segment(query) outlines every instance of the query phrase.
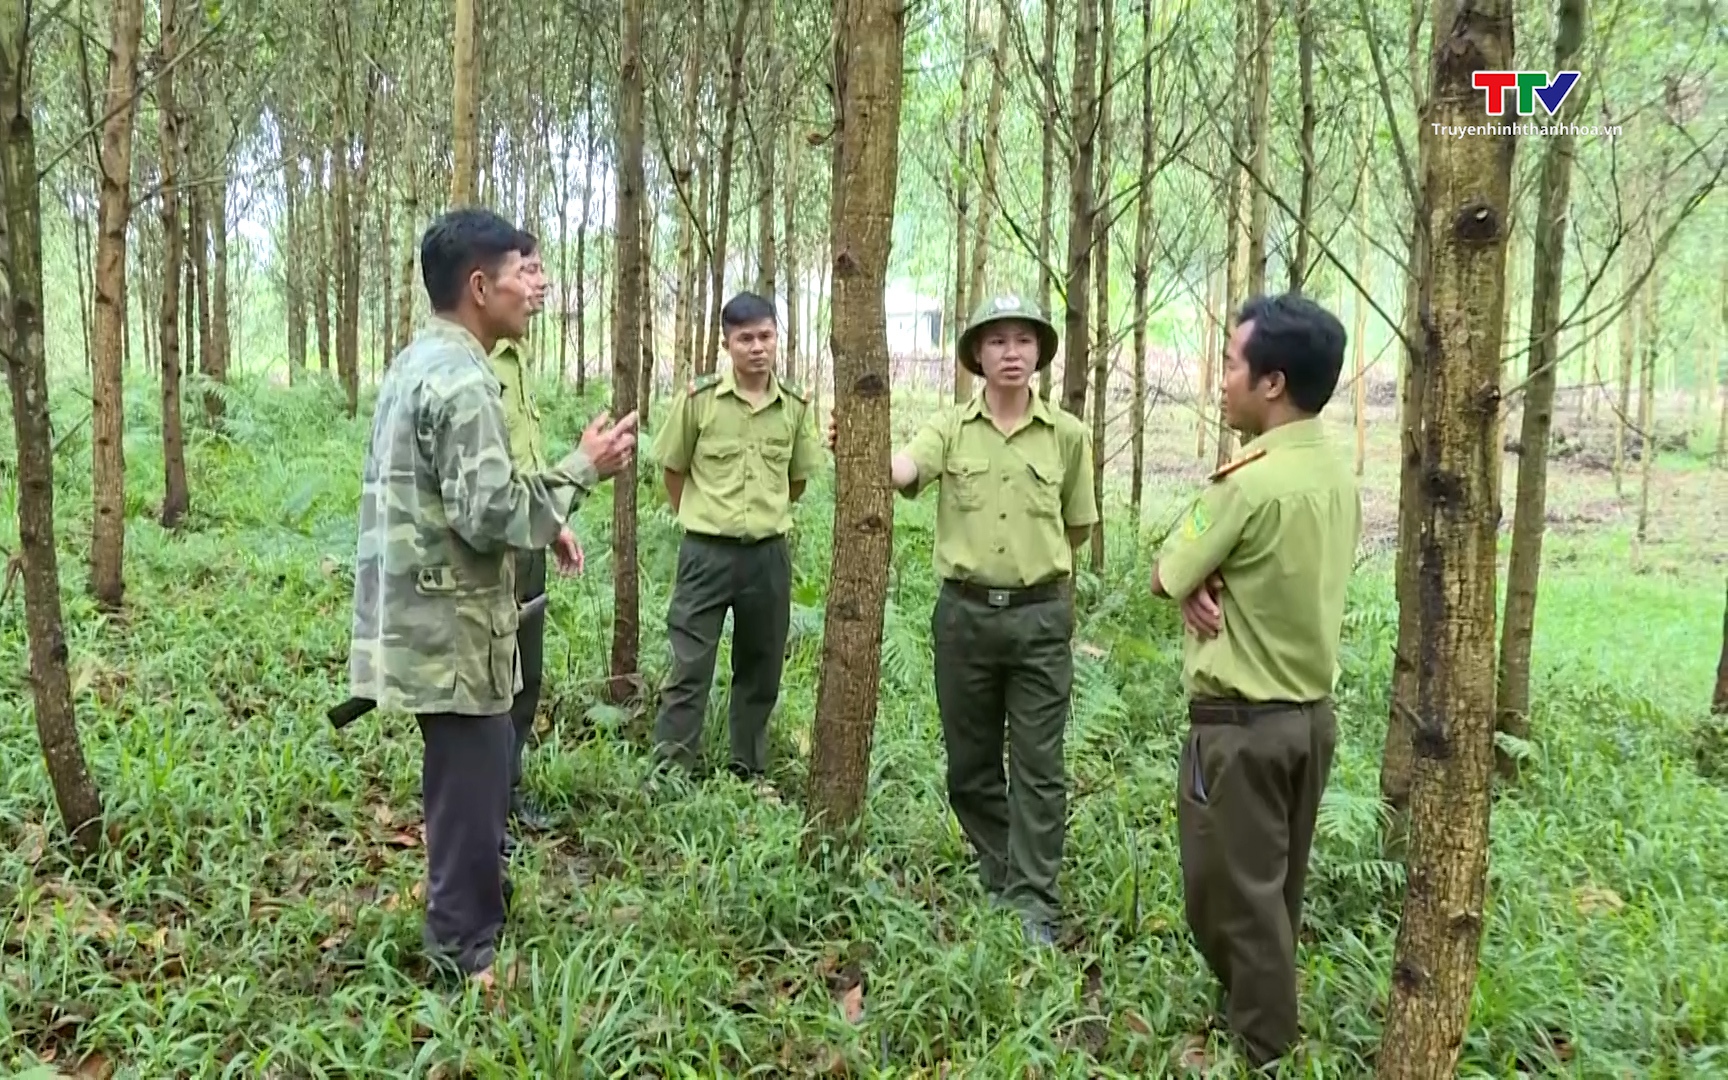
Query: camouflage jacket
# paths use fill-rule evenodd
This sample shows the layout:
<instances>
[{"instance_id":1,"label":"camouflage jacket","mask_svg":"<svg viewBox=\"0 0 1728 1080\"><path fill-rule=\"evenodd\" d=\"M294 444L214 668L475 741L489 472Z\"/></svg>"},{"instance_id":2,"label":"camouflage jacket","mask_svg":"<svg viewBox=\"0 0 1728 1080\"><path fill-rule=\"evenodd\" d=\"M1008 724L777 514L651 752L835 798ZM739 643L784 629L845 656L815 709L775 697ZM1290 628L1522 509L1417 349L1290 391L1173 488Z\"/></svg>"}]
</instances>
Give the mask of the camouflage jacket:
<instances>
[{"instance_id":1,"label":"camouflage jacket","mask_svg":"<svg viewBox=\"0 0 1728 1080\"><path fill-rule=\"evenodd\" d=\"M595 469L578 448L544 473L524 475L513 471L500 388L479 342L461 326L435 315L389 366L379 390L362 477L349 674L352 695L408 712L487 715L507 712L522 681L516 655L517 612L513 549L542 549L555 539L572 509L598 483Z\"/></svg>"}]
</instances>

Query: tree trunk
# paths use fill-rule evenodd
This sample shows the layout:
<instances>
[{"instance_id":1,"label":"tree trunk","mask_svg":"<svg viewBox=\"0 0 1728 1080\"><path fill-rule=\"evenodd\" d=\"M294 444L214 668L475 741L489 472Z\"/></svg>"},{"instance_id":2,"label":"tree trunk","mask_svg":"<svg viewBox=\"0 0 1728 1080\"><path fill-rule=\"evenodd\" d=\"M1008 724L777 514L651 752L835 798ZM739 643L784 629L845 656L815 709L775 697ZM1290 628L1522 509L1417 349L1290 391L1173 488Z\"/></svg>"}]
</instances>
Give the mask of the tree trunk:
<instances>
[{"instance_id":1,"label":"tree trunk","mask_svg":"<svg viewBox=\"0 0 1728 1080\"><path fill-rule=\"evenodd\" d=\"M227 271L226 205L227 183L226 178L210 190L210 200L204 220L211 238L210 292L210 352L205 358L205 372L212 382L225 383L227 379L229 348L229 333ZM219 426L224 413L223 401L219 393L212 390L205 393L206 414L212 426ZM227 169L225 164L217 166Z\"/></svg>"},{"instance_id":2,"label":"tree trunk","mask_svg":"<svg viewBox=\"0 0 1728 1080\"><path fill-rule=\"evenodd\" d=\"M100 608L117 612L123 603L123 558L125 515L123 355L122 332L126 317L123 294L126 272L127 232L131 209L132 147L142 0L116 0L111 9L111 43L99 163L101 171L94 286L92 413L94 502L89 589Z\"/></svg>"},{"instance_id":3,"label":"tree trunk","mask_svg":"<svg viewBox=\"0 0 1728 1080\"><path fill-rule=\"evenodd\" d=\"M1141 72L1141 118L1139 172L1143 186L1137 196L1132 314L1133 340L1133 392L1130 536L1138 537L1141 521L1145 465L1149 281L1152 265L1153 192L1156 128L1151 63L1148 59ZM1141 39L1144 43L1154 41L1153 0L1140 0Z\"/></svg>"},{"instance_id":4,"label":"tree trunk","mask_svg":"<svg viewBox=\"0 0 1728 1080\"><path fill-rule=\"evenodd\" d=\"M1055 134L1059 116L1056 93L1057 0L1041 0L1042 14L1041 100L1043 107L1041 141L1040 202L1038 247L1039 287L1041 310L1048 316L1052 309L1054 228L1056 166L1055 161ZM1039 395L1047 401L1051 396L1052 363L1039 373Z\"/></svg>"},{"instance_id":5,"label":"tree trunk","mask_svg":"<svg viewBox=\"0 0 1728 1080\"><path fill-rule=\"evenodd\" d=\"M1070 179L1070 217L1068 242L1067 301L1064 327L1066 342L1063 365L1063 408L1077 418L1084 418L1087 394L1089 351L1088 292L1092 254L1093 182L1097 101L1096 76L1099 0L1078 0L1079 10L1075 34L1075 56L1072 79L1074 163Z\"/></svg>"},{"instance_id":6,"label":"tree trunk","mask_svg":"<svg viewBox=\"0 0 1728 1080\"><path fill-rule=\"evenodd\" d=\"M1289 266L1289 291L1300 292L1305 284L1310 264L1311 230L1313 223L1313 203L1317 169L1315 154L1316 107L1313 84L1314 38L1312 0L1296 0L1296 29L1298 40L1299 86L1301 117L1298 152L1300 159L1300 190L1294 241L1294 253Z\"/></svg>"},{"instance_id":7,"label":"tree trunk","mask_svg":"<svg viewBox=\"0 0 1728 1080\"><path fill-rule=\"evenodd\" d=\"M1643 356L1641 374L1641 388L1637 426L1640 438L1640 483L1634 550L1639 553L1647 540L1651 483L1654 464L1658 451L1655 427L1654 400L1656 389L1656 371L1660 333L1658 316L1661 274L1653 263L1643 290Z\"/></svg>"},{"instance_id":8,"label":"tree trunk","mask_svg":"<svg viewBox=\"0 0 1728 1080\"><path fill-rule=\"evenodd\" d=\"M692 16L694 30L686 44L683 72L683 94L680 113L684 147L674 175L675 189L683 194L677 202L677 249L679 285L674 317L673 344L673 387L682 387L689 381L689 371L696 352L693 336L699 341L700 333L695 331L705 317L705 309L697 301L696 281L699 275L698 235L702 226L697 217L703 204L696 190L701 186L696 183L701 133L698 106L704 73L702 64L707 48L707 0L695 0Z\"/></svg>"},{"instance_id":9,"label":"tree trunk","mask_svg":"<svg viewBox=\"0 0 1728 1080\"><path fill-rule=\"evenodd\" d=\"M618 272L612 379L612 414L621 418L637 408L636 389L642 353L641 312L645 294L642 210L644 191L644 77L641 60L646 0L622 4L620 47L617 200L614 215ZM614 573L614 621L610 661L609 698L616 704L629 699L639 665L640 613L637 556L637 467L634 461L613 480L612 556Z\"/></svg>"},{"instance_id":10,"label":"tree trunk","mask_svg":"<svg viewBox=\"0 0 1728 1080\"><path fill-rule=\"evenodd\" d=\"M962 59L960 71L953 195L955 217L953 274L955 362L953 372L953 400L960 403L971 396L972 374L958 362L958 340L970 315L969 308L973 298L968 295L971 263L968 256L968 219L970 208L971 111L971 90L975 59L975 31L978 14L978 0L966 0L962 15Z\"/></svg>"},{"instance_id":11,"label":"tree trunk","mask_svg":"<svg viewBox=\"0 0 1728 1080\"><path fill-rule=\"evenodd\" d=\"M1376 1075L1383 1080L1452 1077L1465 1036L1484 922L1495 720L1496 525L1499 510L1493 496L1500 449L1495 445L1510 187L1516 141L1510 136L1440 137L1424 122L1419 138L1433 144L1422 180L1422 219L1432 242L1422 273L1424 435L1420 445L1417 676L1407 885ZM1511 0L1463 0L1436 6L1429 115L1424 120L1458 128L1480 123L1482 96L1471 88L1473 71L1509 69L1514 54Z\"/></svg>"},{"instance_id":12,"label":"tree trunk","mask_svg":"<svg viewBox=\"0 0 1728 1080\"><path fill-rule=\"evenodd\" d=\"M1000 126L1005 93L1007 59L1013 43L1009 32L1013 24L1009 19L999 17L997 33L990 56L992 76L987 100L983 132L984 157L975 227L970 254L969 281L966 292L969 304L977 304L985 289L992 215L998 201L998 181L1001 153Z\"/></svg>"},{"instance_id":13,"label":"tree trunk","mask_svg":"<svg viewBox=\"0 0 1728 1080\"><path fill-rule=\"evenodd\" d=\"M478 179L478 29L477 0L455 0L455 16L453 70L453 141L454 165L451 175L449 200L452 210L476 203Z\"/></svg>"},{"instance_id":14,"label":"tree trunk","mask_svg":"<svg viewBox=\"0 0 1728 1080\"><path fill-rule=\"evenodd\" d=\"M162 185L166 194L159 200L163 242L163 286L159 313L162 431L165 490L159 518L163 529L175 530L189 511L189 494L186 470L181 402L180 312L184 233L179 215L183 197L173 193L185 166L184 119L174 93L174 62L179 55L185 17L179 0L163 0L160 9L160 47L164 68L156 84L160 134ZM186 335L189 352L192 336Z\"/></svg>"},{"instance_id":15,"label":"tree trunk","mask_svg":"<svg viewBox=\"0 0 1728 1080\"><path fill-rule=\"evenodd\" d=\"M890 482L890 376L884 296L897 189L905 7L896 0L835 0L835 119L831 211L836 448L835 506L828 611L810 763L808 793L809 849L821 838L850 838L863 809L877 707L882 637L894 515Z\"/></svg>"},{"instance_id":16,"label":"tree trunk","mask_svg":"<svg viewBox=\"0 0 1728 1080\"><path fill-rule=\"evenodd\" d=\"M577 238L575 286L576 358L577 367L576 388L578 395L585 393L587 346L586 324L588 219L591 205L594 161L597 151L597 138L594 117L593 49L589 49L585 66L586 80L584 124L584 178Z\"/></svg>"},{"instance_id":17,"label":"tree trunk","mask_svg":"<svg viewBox=\"0 0 1728 1080\"><path fill-rule=\"evenodd\" d=\"M783 259L786 284L787 332L786 368L794 382L800 379L798 367L801 356L799 341L801 331L799 275L796 241L797 170L799 153L797 136L788 124L785 180L782 185L783 199Z\"/></svg>"},{"instance_id":18,"label":"tree trunk","mask_svg":"<svg viewBox=\"0 0 1728 1080\"><path fill-rule=\"evenodd\" d=\"M1725 602L1722 643L1711 703L1711 711L1714 716L1728 714L1728 603Z\"/></svg>"},{"instance_id":19,"label":"tree trunk","mask_svg":"<svg viewBox=\"0 0 1728 1080\"><path fill-rule=\"evenodd\" d=\"M1522 739L1529 736L1530 662L1545 524L1547 465L1558 371L1564 260L1575 137L1567 127L1546 142L1531 267L1530 349L1519 440L1519 460L1498 676L1497 705L1499 730ZM1553 70L1568 70L1582 48L1588 0L1560 0ZM1509 778L1516 777L1516 762L1509 755L1497 754L1500 772Z\"/></svg>"},{"instance_id":20,"label":"tree trunk","mask_svg":"<svg viewBox=\"0 0 1728 1080\"><path fill-rule=\"evenodd\" d=\"M715 370L721 338L720 323L730 228L730 200L736 139L737 118L743 91L743 68L748 26L754 0L739 0L731 35L728 56L728 92L718 170L715 179L717 187L717 206L712 229L713 243L707 332L701 353L697 356L697 374L707 374Z\"/></svg>"},{"instance_id":21,"label":"tree trunk","mask_svg":"<svg viewBox=\"0 0 1728 1080\"><path fill-rule=\"evenodd\" d=\"M1102 503L1104 467L1108 459L1107 424L1109 410L1108 385L1114 343L1109 318L1110 213L1094 213L1093 238L1096 277L1095 290L1096 315L1092 383L1092 440L1093 444L1092 481ZM1115 36L1114 0L1101 0L1101 53L1098 104L1098 161L1100 177L1096 206L1111 206L1113 184L1113 127L1111 121ZM1105 520L1102 512L1090 535L1089 563L1093 573L1103 574L1105 558Z\"/></svg>"},{"instance_id":22,"label":"tree trunk","mask_svg":"<svg viewBox=\"0 0 1728 1080\"><path fill-rule=\"evenodd\" d=\"M327 148L320 151L314 161L316 178L309 191L316 207L315 241L316 261L316 279L313 291L313 309L321 373L327 374L330 370L331 348L331 324L330 311L331 277L334 268L331 261L332 233L329 220L330 186L327 178L329 153Z\"/></svg>"},{"instance_id":23,"label":"tree trunk","mask_svg":"<svg viewBox=\"0 0 1728 1080\"><path fill-rule=\"evenodd\" d=\"M768 3L762 6L765 32L759 51L766 61L769 69L761 100L770 103L772 122L751 125L756 152L757 192L758 267L755 284L756 293L772 302L776 296L777 260L774 226L774 167L781 113L779 81L782 61L776 45L776 4Z\"/></svg>"},{"instance_id":24,"label":"tree trunk","mask_svg":"<svg viewBox=\"0 0 1728 1080\"><path fill-rule=\"evenodd\" d=\"M23 4L0 5L0 217L0 281L0 360L6 368L17 457L18 518L31 690L38 736L61 818L82 854L91 855L100 843L103 808L80 743L70 689L54 534L53 438L51 429L44 329L40 191L32 116L40 102L27 82L32 48ZM136 36L117 14L114 27L117 43ZM124 71L131 63L123 58L117 64Z\"/></svg>"},{"instance_id":25,"label":"tree trunk","mask_svg":"<svg viewBox=\"0 0 1728 1080\"><path fill-rule=\"evenodd\" d=\"M287 324L287 359L290 385L294 385L305 366L307 355L307 320L305 286L304 198L298 149L286 155L284 160L285 252L284 271L285 313Z\"/></svg>"},{"instance_id":26,"label":"tree trunk","mask_svg":"<svg viewBox=\"0 0 1728 1080\"><path fill-rule=\"evenodd\" d=\"M1626 441L1631 418L1631 395L1638 333L1636 303L1631 286L1636 274L1632 252L1634 245L1627 245L1622 266L1622 279L1627 295L1625 306L1620 317L1618 399L1614 420L1614 435L1612 473L1617 499L1622 498L1625 467Z\"/></svg>"},{"instance_id":27,"label":"tree trunk","mask_svg":"<svg viewBox=\"0 0 1728 1080\"><path fill-rule=\"evenodd\" d=\"M1218 272L1209 270L1206 276L1206 316L1201 357L1197 366L1198 384L1196 419L1196 458L1203 461L1205 457L1207 436L1211 427L1208 416L1215 394L1214 371L1221 365L1222 349L1219 339L1219 330L1224 320L1229 288L1229 266L1233 257L1229 252L1235 250L1235 229L1232 223L1227 229L1227 244L1225 282L1221 293ZM1226 222L1233 222L1234 209L1227 209Z\"/></svg>"}]
</instances>

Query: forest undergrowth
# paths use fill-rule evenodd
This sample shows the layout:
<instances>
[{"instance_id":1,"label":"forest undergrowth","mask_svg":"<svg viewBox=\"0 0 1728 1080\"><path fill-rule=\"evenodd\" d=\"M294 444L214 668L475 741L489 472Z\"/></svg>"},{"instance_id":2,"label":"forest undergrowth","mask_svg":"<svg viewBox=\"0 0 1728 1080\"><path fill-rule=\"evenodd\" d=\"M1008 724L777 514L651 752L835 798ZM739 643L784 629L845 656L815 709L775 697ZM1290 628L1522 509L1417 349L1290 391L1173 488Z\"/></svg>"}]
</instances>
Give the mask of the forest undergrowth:
<instances>
[{"instance_id":1,"label":"forest undergrowth","mask_svg":"<svg viewBox=\"0 0 1728 1080\"><path fill-rule=\"evenodd\" d=\"M172 537L151 520L162 478L151 385L133 388L127 419L127 612L104 620L83 592L90 511L88 438L74 429L82 400L57 401L57 522L72 681L86 750L107 803L110 845L96 862L70 866L30 717L22 601L16 590L0 610L0 1069L90 1077L635 1076L1157 1076L1210 1009L1212 985L1184 927L1174 819L1174 770L1182 727L1178 621L1145 587L1150 545L1193 484L1153 474L1142 535L1127 534L1123 501L1111 492L1108 573L1083 577L1069 754L1072 787L1064 888L1068 922L1057 950L1025 945L1016 920L987 906L946 803L929 643L933 498L899 504L863 855L846 869L814 868L799 857L803 772L817 691L832 493L819 481L799 512L790 657L773 731L775 799L721 775L697 784L651 784L646 742L652 715L598 701L611 636L610 487L581 509L586 574L552 581L541 743L529 751L528 781L558 826L519 851L505 957L522 965L501 1005L422 984L418 733L404 718L372 715L337 734L323 712L344 697L352 553L366 413L348 422L333 387L228 386L226 431L189 430L190 522ZM1535 713L1523 779L1496 800L1486 934L1463 1076L1663 1077L1728 1075L1728 790L1695 760L1720 635L1722 569L1682 526L1655 532L1633 569L1627 516L1550 536L1536 637ZM1377 783L1396 611L1386 549L1365 553L1353 587L1343 653L1339 756L1321 817L1301 957L1305 1045L1284 1068L1287 1076L1366 1076L1378 1041L1403 885L1401 867L1380 857ZM658 685L678 534L657 481L644 487L640 528L644 678ZM722 651L706 736L712 760L723 761L728 651ZM549 434L575 433L594 405L569 395L544 401ZM6 547L16 550L11 484L2 503Z\"/></svg>"}]
</instances>

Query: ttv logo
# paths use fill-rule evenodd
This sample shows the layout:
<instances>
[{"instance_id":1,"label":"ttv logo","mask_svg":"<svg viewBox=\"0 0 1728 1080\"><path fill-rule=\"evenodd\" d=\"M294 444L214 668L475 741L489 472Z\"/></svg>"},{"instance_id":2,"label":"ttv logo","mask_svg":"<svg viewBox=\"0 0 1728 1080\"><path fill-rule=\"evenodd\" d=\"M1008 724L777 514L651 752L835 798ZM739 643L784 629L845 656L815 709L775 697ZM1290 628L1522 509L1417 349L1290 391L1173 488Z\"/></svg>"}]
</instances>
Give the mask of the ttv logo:
<instances>
[{"instance_id":1,"label":"ttv logo","mask_svg":"<svg viewBox=\"0 0 1728 1080\"><path fill-rule=\"evenodd\" d=\"M1506 93L1514 89L1517 93L1517 113L1521 116L1533 115L1536 99L1540 101L1549 116L1554 115L1579 79L1580 73L1576 71L1562 71L1551 76L1545 72L1501 71L1478 71L1473 73L1472 86L1486 93L1486 113L1491 116L1503 116Z\"/></svg>"}]
</instances>

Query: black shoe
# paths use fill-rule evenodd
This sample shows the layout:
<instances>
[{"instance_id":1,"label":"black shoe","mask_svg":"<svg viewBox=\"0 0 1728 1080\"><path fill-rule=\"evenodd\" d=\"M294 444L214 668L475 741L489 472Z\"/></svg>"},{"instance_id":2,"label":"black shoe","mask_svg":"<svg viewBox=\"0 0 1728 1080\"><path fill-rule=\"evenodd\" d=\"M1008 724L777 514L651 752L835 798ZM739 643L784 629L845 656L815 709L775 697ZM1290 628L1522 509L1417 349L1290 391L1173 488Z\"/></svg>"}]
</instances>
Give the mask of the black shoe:
<instances>
[{"instance_id":1,"label":"black shoe","mask_svg":"<svg viewBox=\"0 0 1728 1080\"><path fill-rule=\"evenodd\" d=\"M1045 946L1054 946L1056 938L1055 927L1049 923L1028 915L1023 917L1023 927L1026 940L1030 944Z\"/></svg>"},{"instance_id":2,"label":"black shoe","mask_svg":"<svg viewBox=\"0 0 1728 1080\"><path fill-rule=\"evenodd\" d=\"M739 762L733 762L727 766L727 771L735 778L747 784L755 784L765 778L765 772L753 769Z\"/></svg>"},{"instance_id":3,"label":"black shoe","mask_svg":"<svg viewBox=\"0 0 1728 1080\"><path fill-rule=\"evenodd\" d=\"M550 818L526 795L519 793L513 795L511 806L511 817L526 830L532 832L545 832L551 828Z\"/></svg>"}]
</instances>

